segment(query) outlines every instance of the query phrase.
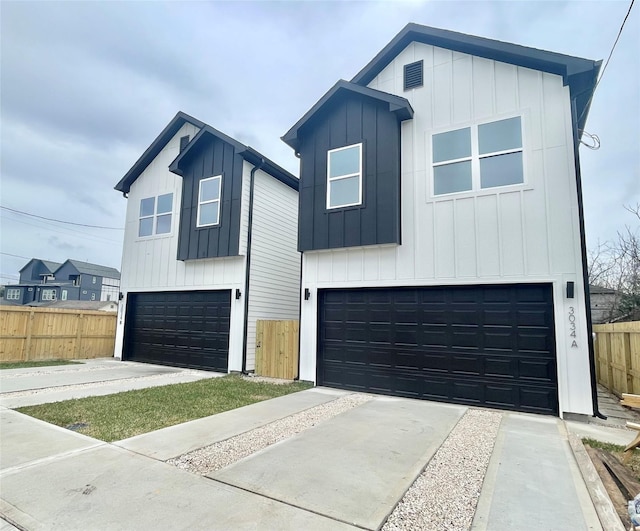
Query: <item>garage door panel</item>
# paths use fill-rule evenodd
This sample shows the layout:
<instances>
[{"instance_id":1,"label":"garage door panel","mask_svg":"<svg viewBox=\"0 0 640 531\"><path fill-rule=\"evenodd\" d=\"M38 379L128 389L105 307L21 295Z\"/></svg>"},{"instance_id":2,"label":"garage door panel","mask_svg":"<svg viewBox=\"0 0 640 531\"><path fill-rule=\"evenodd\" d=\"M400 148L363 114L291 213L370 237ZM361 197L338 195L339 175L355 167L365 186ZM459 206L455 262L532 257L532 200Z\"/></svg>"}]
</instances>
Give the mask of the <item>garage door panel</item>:
<instances>
[{"instance_id":1,"label":"garage door panel","mask_svg":"<svg viewBox=\"0 0 640 531\"><path fill-rule=\"evenodd\" d=\"M228 365L228 354L231 292L226 290L222 291L130 293L128 298L127 315L127 324L125 334L125 359L185 367L207 369L226 372Z\"/></svg>"},{"instance_id":2,"label":"garage door panel","mask_svg":"<svg viewBox=\"0 0 640 531\"><path fill-rule=\"evenodd\" d=\"M549 284L519 285L331 290L320 290L319 295L318 359L318 383L322 385L469 404L485 404L494 407L551 414L558 414L556 365L552 292Z\"/></svg>"}]
</instances>

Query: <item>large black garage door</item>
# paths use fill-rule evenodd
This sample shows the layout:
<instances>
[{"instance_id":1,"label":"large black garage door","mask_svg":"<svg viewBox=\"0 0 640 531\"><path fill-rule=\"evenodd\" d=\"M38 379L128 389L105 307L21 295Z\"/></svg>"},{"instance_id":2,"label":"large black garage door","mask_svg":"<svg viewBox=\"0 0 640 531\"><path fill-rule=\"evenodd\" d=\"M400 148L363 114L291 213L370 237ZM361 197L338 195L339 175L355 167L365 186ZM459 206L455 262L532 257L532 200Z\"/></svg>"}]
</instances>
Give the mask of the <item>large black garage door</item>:
<instances>
[{"instance_id":1,"label":"large black garage door","mask_svg":"<svg viewBox=\"0 0 640 531\"><path fill-rule=\"evenodd\" d=\"M550 284L325 290L319 292L319 314L317 384L346 389L539 413L558 414L557 382L552 291Z\"/></svg>"},{"instance_id":2,"label":"large black garage door","mask_svg":"<svg viewBox=\"0 0 640 531\"><path fill-rule=\"evenodd\" d=\"M126 327L125 336L125 359L136 361L227 372L230 320L230 305L231 295L229 290L219 291L165 292L153 293L132 293L128 295Z\"/></svg>"}]
</instances>

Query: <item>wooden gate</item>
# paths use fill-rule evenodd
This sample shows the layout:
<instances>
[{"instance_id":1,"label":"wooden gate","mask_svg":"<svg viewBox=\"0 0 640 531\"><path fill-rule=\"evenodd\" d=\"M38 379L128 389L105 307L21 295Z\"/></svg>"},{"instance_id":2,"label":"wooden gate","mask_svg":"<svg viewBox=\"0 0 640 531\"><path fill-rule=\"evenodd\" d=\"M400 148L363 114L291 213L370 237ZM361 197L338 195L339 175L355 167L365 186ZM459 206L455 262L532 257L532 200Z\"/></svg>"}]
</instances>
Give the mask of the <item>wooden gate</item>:
<instances>
[{"instance_id":1,"label":"wooden gate","mask_svg":"<svg viewBox=\"0 0 640 531\"><path fill-rule=\"evenodd\" d=\"M298 377L298 360L299 352L298 348L299 328L299 322L295 320L258 320L256 334L256 352L255 371L256 375L292 380Z\"/></svg>"}]
</instances>

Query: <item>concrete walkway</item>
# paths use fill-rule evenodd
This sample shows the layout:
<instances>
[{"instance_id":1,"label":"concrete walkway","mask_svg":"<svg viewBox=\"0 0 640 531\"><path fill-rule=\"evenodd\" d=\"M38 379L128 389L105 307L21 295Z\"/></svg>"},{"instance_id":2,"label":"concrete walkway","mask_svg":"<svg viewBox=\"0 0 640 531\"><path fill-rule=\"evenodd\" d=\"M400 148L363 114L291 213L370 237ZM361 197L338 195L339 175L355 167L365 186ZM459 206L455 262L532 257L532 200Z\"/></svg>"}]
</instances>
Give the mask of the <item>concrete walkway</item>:
<instances>
[{"instance_id":1,"label":"concrete walkway","mask_svg":"<svg viewBox=\"0 0 640 531\"><path fill-rule=\"evenodd\" d=\"M109 444L36 420L0 406L0 516L20 529L110 530L123 529L306 529L378 529L466 411L468 407L380 396L204 477L175 468L163 461L181 454L245 432L344 395L343 391L316 388ZM525 528L552 530L585 530L602 528L568 442L568 432L588 425L592 436L631 440L633 432L564 421L557 418L504 412L473 522L473 529L497 531ZM0 529L13 529L1 521Z\"/></svg>"},{"instance_id":2,"label":"concrete walkway","mask_svg":"<svg viewBox=\"0 0 640 531\"><path fill-rule=\"evenodd\" d=\"M13 369L0 371L0 406L15 408L31 405L54 402L71 399L112 394L124 391L181 383L186 383L203 379L223 376L219 373L140 363L119 361L111 358L83 360L81 364L34 368Z\"/></svg>"}]
</instances>

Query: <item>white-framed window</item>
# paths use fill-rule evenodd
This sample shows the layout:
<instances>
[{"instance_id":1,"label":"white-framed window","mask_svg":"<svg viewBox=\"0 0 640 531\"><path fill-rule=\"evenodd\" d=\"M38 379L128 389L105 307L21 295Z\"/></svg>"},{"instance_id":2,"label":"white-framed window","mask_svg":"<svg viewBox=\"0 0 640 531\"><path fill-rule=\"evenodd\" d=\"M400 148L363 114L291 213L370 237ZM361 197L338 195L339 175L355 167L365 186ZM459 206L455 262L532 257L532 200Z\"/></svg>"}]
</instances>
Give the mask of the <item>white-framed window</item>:
<instances>
[{"instance_id":1,"label":"white-framed window","mask_svg":"<svg viewBox=\"0 0 640 531\"><path fill-rule=\"evenodd\" d=\"M61 292L61 300L66 301L68 297L68 290L63 289Z\"/></svg>"},{"instance_id":2,"label":"white-framed window","mask_svg":"<svg viewBox=\"0 0 640 531\"><path fill-rule=\"evenodd\" d=\"M21 292L22 291L18 288L7 288L6 290L5 299L8 300L20 300Z\"/></svg>"},{"instance_id":3,"label":"white-framed window","mask_svg":"<svg viewBox=\"0 0 640 531\"><path fill-rule=\"evenodd\" d=\"M363 143L333 149L328 151L327 168L327 189L326 208L331 209L358 205L362 204L362 159Z\"/></svg>"},{"instance_id":4,"label":"white-framed window","mask_svg":"<svg viewBox=\"0 0 640 531\"><path fill-rule=\"evenodd\" d=\"M138 237L146 237L156 235L166 234L171 233L173 200L173 192L155 197L143 198L140 203L139 220L139 228Z\"/></svg>"},{"instance_id":5,"label":"white-framed window","mask_svg":"<svg viewBox=\"0 0 640 531\"><path fill-rule=\"evenodd\" d=\"M97 280L97 279L94 275L92 278L92 283L95 284L96 284Z\"/></svg>"},{"instance_id":6,"label":"white-framed window","mask_svg":"<svg viewBox=\"0 0 640 531\"><path fill-rule=\"evenodd\" d=\"M199 185L197 220L197 227L202 227L218 225L220 222L220 211L221 195L222 175L220 175L200 180Z\"/></svg>"},{"instance_id":7,"label":"white-framed window","mask_svg":"<svg viewBox=\"0 0 640 531\"><path fill-rule=\"evenodd\" d=\"M41 300L44 301L52 301L56 300L56 290L54 289L43 289L42 292Z\"/></svg>"},{"instance_id":8,"label":"white-framed window","mask_svg":"<svg viewBox=\"0 0 640 531\"><path fill-rule=\"evenodd\" d=\"M93 293L91 295L91 300L94 301L96 300L96 295L97 294Z\"/></svg>"},{"instance_id":9,"label":"white-framed window","mask_svg":"<svg viewBox=\"0 0 640 531\"><path fill-rule=\"evenodd\" d=\"M433 196L462 192L475 191L497 187L524 184L523 142L522 137L522 123L521 116L484 123L432 135Z\"/></svg>"}]
</instances>

